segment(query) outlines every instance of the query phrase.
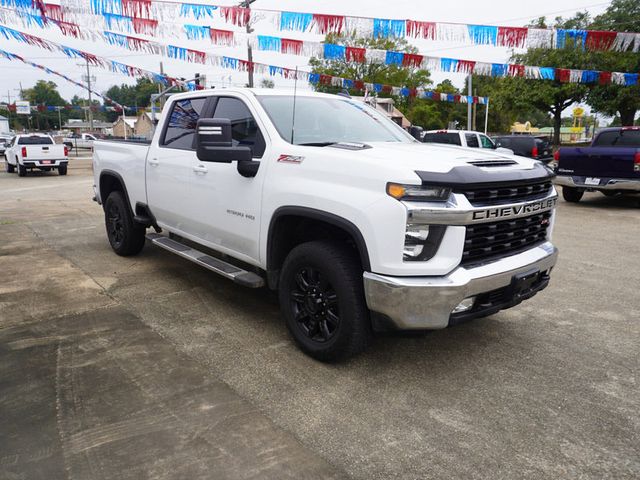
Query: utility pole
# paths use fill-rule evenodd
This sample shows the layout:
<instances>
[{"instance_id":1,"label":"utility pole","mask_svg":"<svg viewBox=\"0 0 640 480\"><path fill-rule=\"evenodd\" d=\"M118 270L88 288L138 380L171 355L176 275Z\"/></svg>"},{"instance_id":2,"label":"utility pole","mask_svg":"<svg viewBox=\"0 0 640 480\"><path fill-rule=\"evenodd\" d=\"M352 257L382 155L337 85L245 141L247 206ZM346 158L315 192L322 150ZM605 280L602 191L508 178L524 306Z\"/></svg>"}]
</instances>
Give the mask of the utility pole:
<instances>
[{"instance_id":1,"label":"utility pole","mask_svg":"<svg viewBox=\"0 0 640 480\"><path fill-rule=\"evenodd\" d=\"M87 61L86 59L87 81L88 88L89 108L89 114L90 130L93 134L94 128L93 118L92 105L92 97L91 82L91 78L88 59Z\"/></svg>"},{"instance_id":2,"label":"utility pole","mask_svg":"<svg viewBox=\"0 0 640 480\"><path fill-rule=\"evenodd\" d=\"M9 129L11 132L11 112L10 108L11 102L11 97L10 90L8 90L7 98L8 100L7 106L8 114L8 121Z\"/></svg>"},{"instance_id":3,"label":"utility pole","mask_svg":"<svg viewBox=\"0 0 640 480\"><path fill-rule=\"evenodd\" d=\"M58 113L59 126L59 130L62 130L61 111L61 109L64 107L58 106L57 105L56 109Z\"/></svg>"},{"instance_id":4,"label":"utility pole","mask_svg":"<svg viewBox=\"0 0 640 480\"><path fill-rule=\"evenodd\" d=\"M247 38L247 46L248 68L248 86L252 89L254 86L254 75L253 60L252 49L251 45L250 38ZM250 5L257 0L245 0L238 5L245 8L250 9ZM246 25L246 31L249 37L254 30L251 27L249 20Z\"/></svg>"},{"instance_id":5,"label":"utility pole","mask_svg":"<svg viewBox=\"0 0 640 480\"><path fill-rule=\"evenodd\" d=\"M472 130L472 101L471 103L467 102L467 116L468 114L467 123L467 130ZM468 96L472 96L472 76L470 73L467 78L468 88Z\"/></svg>"}]
</instances>

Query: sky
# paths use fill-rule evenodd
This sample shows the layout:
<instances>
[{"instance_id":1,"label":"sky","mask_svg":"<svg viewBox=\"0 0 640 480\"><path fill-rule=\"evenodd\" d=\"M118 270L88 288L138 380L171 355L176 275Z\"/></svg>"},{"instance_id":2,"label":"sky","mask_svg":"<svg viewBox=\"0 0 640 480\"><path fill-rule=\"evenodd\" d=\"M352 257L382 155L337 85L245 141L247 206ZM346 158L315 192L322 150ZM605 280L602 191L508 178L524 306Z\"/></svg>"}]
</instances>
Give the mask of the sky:
<instances>
[{"instance_id":1,"label":"sky","mask_svg":"<svg viewBox=\"0 0 640 480\"><path fill-rule=\"evenodd\" d=\"M529 2L508 0L439 2L412 0L276 0L256 0L252 7L290 11L390 18L406 18L429 21L512 26L521 26L540 16L551 18L558 16L571 17L575 12L587 10L592 16L602 13L610 3L593 0L540 0ZM161 60L166 74L177 77L192 78L196 72L207 75L207 86L243 86L247 80L247 74L205 65L192 64L110 46L101 42L93 43L62 36L56 29L26 29L18 24L6 25L60 43L114 60L158 72ZM0 59L0 101L15 100L20 88L29 88L41 79L55 81L63 98L68 100L75 95L86 97L86 90L19 62ZM411 40L422 54L488 62L507 62L511 53L509 49L486 46L463 46L459 43ZM0 37L0 48L17 54L81 81L86 70L79 60L70 60L58 52L50 52ZM213 46L209 41L174 40L161 41L218 54L246 59L246 48ZM306 57L254 51L254 61L292 68L298 67L304 69L308 65ZM135 83L135 79L93 67L91 73L95 76L94 89L102 93L114 84ZM320 41L322 36L297 32L279 33L272 24L263 20L255 25L256 34L283 36L300 39ZM459 88L463 85L465 75L456 73L431 72L434 85L448 78ZM275 81L276 86L292 87L291 81L276 77L269 77ZM203 1L198 2L219 5L233 5L238 3L225 0ZM219 22L218 28L238 29ZM264 77L257 75L256 84Z\"/></svg>"}]
</instances>

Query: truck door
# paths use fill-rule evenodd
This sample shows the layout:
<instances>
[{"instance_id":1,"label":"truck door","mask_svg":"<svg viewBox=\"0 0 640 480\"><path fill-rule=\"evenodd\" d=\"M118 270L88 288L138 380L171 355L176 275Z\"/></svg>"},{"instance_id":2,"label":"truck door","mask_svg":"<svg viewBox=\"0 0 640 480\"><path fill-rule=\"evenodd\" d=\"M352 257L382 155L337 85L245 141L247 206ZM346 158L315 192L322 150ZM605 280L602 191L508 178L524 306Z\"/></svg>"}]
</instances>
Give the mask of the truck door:
<instances>
[{"instance_id":1,"label":"truck door","mask_svg":"<svg viewBox=\"0 0 640 480\"><path fill-rule=\"evenodd\" d=\"M159 224L179 232L187 233L194 228L190 223L192 215L190 209L199 208L193 197L191 189L194 170L199 164L193 145L197 121L200 117L210 116L211 97L197 97L178 100L173 103L168 113L157 142L152 142L147 156L145 169L146 175L147 201L151 211L157 219Z\"/></svg>"},{"instance_id":2,"label":"truck door","mask_svg":"<svg viewBox=\"0 0 640 480\"><path fill-rule=\"evenodd\" d=\"M194 234L206 244L254 263L259 260L259 249L261 196L266 164L260 167L256 176L250 178L244 177L238 173L237 162L227 163L199 162L197 168L191 172L191 194L197 206L190 211L194 214L190 220ZM232 126L233 145L246 145L252 149L254 160L259 161L262 157L267 158L269 147L263 135L256 113L243 99L229 95L216 97L213 117L230 119Z\"/></svg>"}]
</instances>

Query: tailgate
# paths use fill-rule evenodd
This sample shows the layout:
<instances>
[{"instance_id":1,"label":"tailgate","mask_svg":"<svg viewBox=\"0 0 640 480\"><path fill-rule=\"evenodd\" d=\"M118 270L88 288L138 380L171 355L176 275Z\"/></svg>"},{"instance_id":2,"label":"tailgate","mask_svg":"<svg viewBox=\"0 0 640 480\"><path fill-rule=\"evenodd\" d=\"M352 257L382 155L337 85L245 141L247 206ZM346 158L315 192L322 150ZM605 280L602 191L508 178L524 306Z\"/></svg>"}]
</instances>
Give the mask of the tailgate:
<instances>
[{"instance_id":1,"label":"tailgate","mask_svg":"<svg viewBox=\"0 0 640 480\"><path fill-rule=\"evenodd\" d=\"M54 160L61 159L65 158L64 145L53 144L53 145L26 145L27 155L24 160L31 160L35 161L40 160Z\"/></svg>"},{"instance_id":2,"label":"tailgate","mask_svg":"<svg viewBox=\"0 0 640 480\"><path fill-rule=\"evenodd\" d=\"M638 148L594 147L584 147L582 148L560 148L559 153L558 174L576 176L608 178L631 178L640 177L639 173L634 171L634 161Z\"/></svg>"}]
</instances>

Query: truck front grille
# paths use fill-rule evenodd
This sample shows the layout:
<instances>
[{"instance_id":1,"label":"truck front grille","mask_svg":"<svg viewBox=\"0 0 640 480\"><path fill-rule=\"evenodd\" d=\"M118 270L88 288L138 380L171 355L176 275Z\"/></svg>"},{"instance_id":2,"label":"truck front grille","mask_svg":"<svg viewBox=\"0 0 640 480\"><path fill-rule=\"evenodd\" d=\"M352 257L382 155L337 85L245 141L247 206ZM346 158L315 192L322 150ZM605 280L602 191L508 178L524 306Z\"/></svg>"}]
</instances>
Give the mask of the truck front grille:
<instances>
[{"instance_id":1,"label":"truck front grille","mask_svg":"<svg viewBox=\"0 0 640 480\"><path fill-rule=\"evenodd\" d=\"M462 264L467 265L519 253L545 241L547 237L547 229L550 224L552 212L545 212L539 214L517 219L471 225L466 226L466 233Z\"/></svg>"},{"instance_id":2,"label":"truck front grille","mask_svg":"<svg viewBox=\"0 0 640 480\"><path fill-rule=\"evenodd\" d=\"M492 186L472 187L468 188L462 187L454 189L454 192L464 194L472 205L477 206L482 206L497 205L509 203L516 203L533 200L546 197L550 192L552 188L552 184L551 180L547 180L519 185Z\"/></svg>"}]
</instances>

